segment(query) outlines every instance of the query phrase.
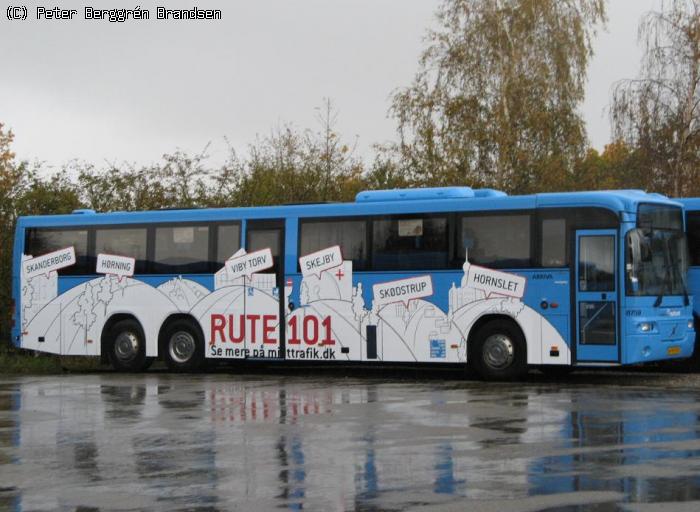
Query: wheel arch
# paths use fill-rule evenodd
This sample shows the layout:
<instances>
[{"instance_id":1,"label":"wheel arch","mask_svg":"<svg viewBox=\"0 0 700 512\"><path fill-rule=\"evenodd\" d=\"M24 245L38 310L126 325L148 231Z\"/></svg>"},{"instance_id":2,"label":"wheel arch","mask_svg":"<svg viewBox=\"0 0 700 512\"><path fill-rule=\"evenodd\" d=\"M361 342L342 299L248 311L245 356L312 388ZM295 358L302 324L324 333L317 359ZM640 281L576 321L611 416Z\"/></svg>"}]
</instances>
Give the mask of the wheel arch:
<instances>
[{"instance_id":1,"label":"wheel arch","mask_svg":"<svg viewBox=\"0 0 700 512\"><path fill-rule=\"evenodd\" d=\"M202 342L206 344L206 341L202 327L199 321L192 315L188 313L173 313L166 317L161 324L158 334L158 351L159 357L162 357L167 340L165 335L170 325L177 321L185 321L191 324L196 330L201 338Z\"/></svg>"},{"instance_id":2,"label":"wheel arch","mask_svg":"<svg viewBox=\"0 0 700 512\"><path fill-rule=\"evenodd\" d=\"M141 331L141 335L147 344L146 336L143 324L136 316L130 313L113 313L104 323L100 337L100 357L102 363L108 363L108 355L107 357L108 349L107 345L109 342L109 332L118 322L126 320L132 320L137 323Z\"/></svg>"},{"instance_id":3,"label":"wheel arch","mask_svg":"<svg viewBox=\"0 0 700 512\"><path fill-rule=\"evenodd\" d=\"M528 350L528 345L525 331L518 321L514 317L504 314L487 313L477 318L471 326L467 336L467 361L473 360L471 351L473 350L474 345L474 341L480 329L485 325L493 321L503 321L512 324L519 332L524 342L526 360L527 362Z\"/></svg>"}]
</instances>

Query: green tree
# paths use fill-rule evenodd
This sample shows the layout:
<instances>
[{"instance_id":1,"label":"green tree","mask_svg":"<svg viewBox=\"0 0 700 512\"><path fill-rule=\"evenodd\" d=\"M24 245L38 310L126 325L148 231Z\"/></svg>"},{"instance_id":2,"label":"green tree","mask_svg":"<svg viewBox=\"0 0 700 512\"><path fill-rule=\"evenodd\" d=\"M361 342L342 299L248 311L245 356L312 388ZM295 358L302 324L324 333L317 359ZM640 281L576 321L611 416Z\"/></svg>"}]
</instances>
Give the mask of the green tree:
<instances>
[{"instance_id":1,"label":"green tree","mask_svg":"<svg viewBox=\"0 0 700 512\"><path fill-rule=\"evenodd\" d=\"M584 124L577 110L583 99L587 65L592 53L591 41L597 25L605 21L604 0L445 0L437 12L439 28L429 33L428 44L419 61L419 70L410 87L394 94L391 112L398 122L400 141L397 147L404 171L416 183L439 184L465 184L494 187L520 193L562 187L578 159L584 156L586 141Z\"/></svg>"},{"instance_id":2,"label":"green tree","mask_svg":"<svg viewBox=\"0 0 700 512\"><path fill-rule=\"evenodd\" d=\"M294 202L315 202L353 200L354 196L363 186L362 174L364 170L362 164L354 155L354 147L343 140L336 130L337 113L329 100L325 100L323 106L318 109L317 123L319 127L317 131L297 129L291 125L286 125L273 131L270 135L258 139L248 147L248 158L242 162L233 158L227 168L231 177L235 176L237 186L233 203L244 205L267 205Z\"/></svg>"},{"instance_id":3,"label":"green tree","mask_svg":"<svg viewBox=\"0 0 700 512\"><path fill-rule=\"evenodd\" d=\"M563 189L568 190L594 190L627 189L632 188L649 189L647 175L640 168L638 154L623 141L618 140L605 146L604 151L600 153L592 147L588 149L584 158L577 161L566 185Z\"/></svg>"},{"instance_id":4,"label":"green tree","mask_svg":"<svg viewBox=\"0 0 700 512\"><path fill-rule=\"evenodd\" d=\"M615 136L633 147L645 164L648 188L674 196L695 195L700 194L700 0L670 0L662 3L661 10L648 13L643 19L639 29L639 38L645 50L638 79L620 81L614 88L611 109L611 119Z\"/></svg>"},{"instance_id":5,"label":"green tree","mask_svg":"<svg viewBox=\"0 0 700 512\"><path fill-rule=\"evenodd\" d=\"M15 160L15 155L10 148L14 137L12 132L8 130L0 122L0 258L0 311L0 334L3 340L9 340L9 334L10 330L12 255L14 228L16 217L16 199L22 184L26 169L26 164L18 164Z\"/></svg>"},{"instance_id":6,"label":"green tree","mask_svg":"<svg viewBox=\"0 0 700 512\"><path fill-rule=\"evenodd\" d=\"M394 156L391 147L376 147L377 151L374 161L364 177L365 188L372 190L383 189L405 188L411 186L410 177L403 170L400 163Z\"/></svg>"},{"instance_id":7,"label":"green tree","mask_svg":"<svg viewBox=\"0 0 700 512\"><path fill-rule=\"evenodd\" d=\"M71 170L73 174L77 174L82 199L89 207L99 211L126 211L168 208L188 208L208 205L208 183L211 172L206 166L207 156L205 152L193 155L180 151L169 154L163 155L163 161L150 166L137 167L131 164L113 165L105 169L97 169L91 164L75 164Z\"/></svg>"},{"instance_id":8,"label":"green tree","mask_svg":"<svg viewBox=\"0 0 700 512\"><path fill-rule=\"evenodd\" d=\"M23 215L66 214L83 207L80 197L79 188L66 172L62 171L49 176L44 176L41 167L26 172L22 185L17 188L17 194L15 210L18 216Z\"/></svg>"}]
</instances>

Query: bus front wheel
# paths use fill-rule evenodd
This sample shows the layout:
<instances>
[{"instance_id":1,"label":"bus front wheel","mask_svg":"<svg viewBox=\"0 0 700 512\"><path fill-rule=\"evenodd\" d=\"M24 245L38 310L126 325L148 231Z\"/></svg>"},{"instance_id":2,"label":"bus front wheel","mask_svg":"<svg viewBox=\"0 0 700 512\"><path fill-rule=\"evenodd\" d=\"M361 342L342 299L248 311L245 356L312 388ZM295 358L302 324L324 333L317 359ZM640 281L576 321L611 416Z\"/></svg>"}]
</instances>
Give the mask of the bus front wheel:
<instances>
[{"instance_id":1,"label":"bus front wheel","mask_svg":"<svg viewBox=\"0 0 700 512\"><path fill-rule=\"evenodd\" d=\"M186 320L176 320L169 325L165 331L163 351L165 363L171 371L176 371L180 372L197 370L202 366L204 358L204 343L198 329L190 322Z\"/></svg>"},{"instance_id":2,"label":"bus front wheel","mask_svg":"<svg viewBox=\"0 0 700 512\"><path fill-rule=\"evenodd\" d=\"M472 349L470 353L472 365L477 374L486 380L515 380L525 375L527 371L527 363L526 344L521 331L513 322L505 320L492 320L481 326L475 334Z\"/></svg>"},{"instance_id":3,"label":"bus front wheel","mask_svg":"<svg viewBox=\"0 0 700 512\"><path fill-rule=\"evenodd\" d=\"M108 336L108 358L113 368L118 371L129 372L136 372L146 370L152 361L146 357L145 346L145 337L142 329L140 325L136 320L126 319L117 322L110 328Z\"/></svg>"}]
</instances>

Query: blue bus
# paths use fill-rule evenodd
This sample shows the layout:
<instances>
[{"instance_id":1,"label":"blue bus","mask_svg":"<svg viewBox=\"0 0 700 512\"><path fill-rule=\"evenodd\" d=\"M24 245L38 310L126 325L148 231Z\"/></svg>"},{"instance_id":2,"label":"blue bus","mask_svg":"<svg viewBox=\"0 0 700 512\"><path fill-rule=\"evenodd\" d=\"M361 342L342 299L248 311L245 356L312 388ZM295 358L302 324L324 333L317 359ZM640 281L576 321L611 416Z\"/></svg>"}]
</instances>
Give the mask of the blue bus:
<instances>
[{"instance_id":1,"label":"blue bus","mask_svg":"<svg viewBox=\"0 0 700 512\"><path fill-rule=\"evenodd\" d=\"M689 251L688 289L690 294L693 298L693 312L695 323L696 331L700 321L700 211L700 198L681 198L676 200L684 206L685 214L685 221L687 240ZM693 365L696 366L700 361L700 350L696 350L693 356Z\"/></svg>"},{"instance_id":2,"label":"blue bus","mask_svg":"<svg viewBox=\"0 0 700 512\"><path fill-rule=\"evenodd\" d=\"M492 189L445 188L362 191L352 203L105 213L82 209L68 215L22 217L18 220L14 245L13 294L15 302L13 340L18 347L57 354L101 356L121 371L143 371L158 357L173 371L192 371L211 360L391 363L468 365L485 379L515 379L534 366L555 374L581 366L613 366L689 357L693 351L695 335L690 301L685 285L687 254L681 205L662 196L638 191L559 193L513 196Z\"/></svg>"}]
</instances>

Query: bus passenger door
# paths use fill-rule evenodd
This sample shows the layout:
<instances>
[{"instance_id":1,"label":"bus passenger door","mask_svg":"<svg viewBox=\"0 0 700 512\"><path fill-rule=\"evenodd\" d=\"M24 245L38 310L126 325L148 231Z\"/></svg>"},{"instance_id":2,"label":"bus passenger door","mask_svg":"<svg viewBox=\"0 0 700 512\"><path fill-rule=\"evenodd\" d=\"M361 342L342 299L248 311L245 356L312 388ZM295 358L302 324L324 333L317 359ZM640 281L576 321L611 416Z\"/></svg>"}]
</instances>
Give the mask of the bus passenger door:
<instances>
[{"instance_id":1,"label":"bus passenger door","mask_svg":"<svg viewBox=\"0 0 700 512\"><path fill-rule=\"evenodd\" d=\"M574 315L576 324L576 362L619 362L620 356L617 322L617 231L609 230L577 230L576 235L575 294L576 298Z\"/></svg>"},{"instance_id":2,"label":"bus passenger door","mask_svg":"<svg viewBox=\"0 0 700 512\"><path fill-rule=\"evenodd\" d=\"M252 220L246 222L246 252L250 253L270 248L273 259L273 266L253 275L246 281L245 298L246 333L245 342L248 358L282 358L284 354L284 340L285 330L280 328L284 323L284 225L284 220Z\"/></svg>"}]
</instances>

